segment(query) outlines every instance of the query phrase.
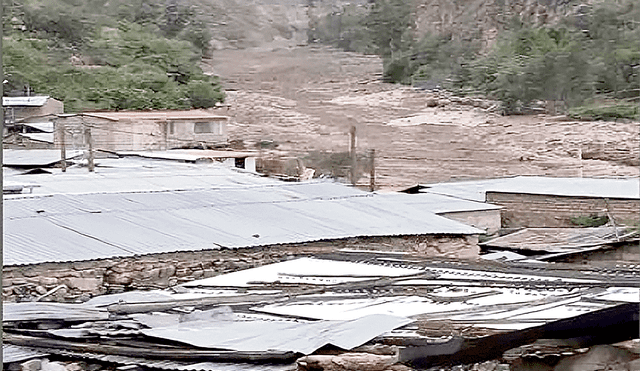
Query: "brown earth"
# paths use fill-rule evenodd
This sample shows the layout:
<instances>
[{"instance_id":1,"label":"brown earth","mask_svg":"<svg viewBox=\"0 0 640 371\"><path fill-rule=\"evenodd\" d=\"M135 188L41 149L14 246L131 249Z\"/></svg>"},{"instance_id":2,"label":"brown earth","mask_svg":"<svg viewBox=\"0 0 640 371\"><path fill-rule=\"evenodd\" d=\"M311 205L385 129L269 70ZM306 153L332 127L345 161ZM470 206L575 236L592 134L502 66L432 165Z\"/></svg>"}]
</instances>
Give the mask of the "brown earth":
<instances>
[{"instance_id":1,"label":"brown earth","mask_svg":"<svg viewBox=\"0 0 640 371\"><path fill-rule=\"evenodd\" d=\"M542 114L530 116L501 116L490 101L454 98L444 93L419 91L408 87L380 82L382 64L380 58L344 52L322 46L305 46L293 47L273 45L262 48L216 50L205 68L221 77L228 94L226 114L231 116L229 130L230 140L242 140L247 147L259 141L272 141L278 144L277 150L267 151L265 155L302 158L312 151L348 151L350 125L356 125L358 152L364 153L369 149L376 149L376 183L383 188L399 188L421 183L515 175L588 176L639 176L639 122L578 122ZM368 183L368 179L362 178L359 182Z\"/></svg>"}]
</instances>

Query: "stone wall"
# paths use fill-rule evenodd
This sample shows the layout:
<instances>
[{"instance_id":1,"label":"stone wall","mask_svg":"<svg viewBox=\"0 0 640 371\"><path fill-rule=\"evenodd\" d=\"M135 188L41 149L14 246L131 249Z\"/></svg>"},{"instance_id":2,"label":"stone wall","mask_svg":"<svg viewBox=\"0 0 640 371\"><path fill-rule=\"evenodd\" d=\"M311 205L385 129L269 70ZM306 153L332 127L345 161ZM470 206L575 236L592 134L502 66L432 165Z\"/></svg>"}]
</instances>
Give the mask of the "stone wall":
<instances>
[{"instance_id":1,"label":"stone wall","mask_svg":"<svg viewBox=\"0 0 640 371\"><path fill-rule=\"evenodd\" d=\"M540 227L577 227L570 220L575 217L595 215L602 216L607 215L606 209L618 224L636 224L640 219L640 199L611 199L584 197L575 197L508 193L494 192L486 192L486 199L488 203L499 205L504 207L501 214L503 228Z\"/></svg>"},{"instance_id":2,"label":"stone wall","mask_svg":"<svg viewBox=\"0 0 640 371\"><path fill-rule=\"evenodd\" d=\"M38 299L45 301L76 302L83 302L94 296L133 290L162 289L186 282L281 261L300 256L335 252L340 249L356 249L394 251L404 251L423 256L474 257L478 255L477 236L443 236L426 235L416 236L354 238L336 241L323 241L311 243L270 246L232 250L212 250L158 254L126 258L117 258L78 262L53 263L19 266L5 266L3 273L3 301L30 301Z\"/></svg>"}]
</instances>

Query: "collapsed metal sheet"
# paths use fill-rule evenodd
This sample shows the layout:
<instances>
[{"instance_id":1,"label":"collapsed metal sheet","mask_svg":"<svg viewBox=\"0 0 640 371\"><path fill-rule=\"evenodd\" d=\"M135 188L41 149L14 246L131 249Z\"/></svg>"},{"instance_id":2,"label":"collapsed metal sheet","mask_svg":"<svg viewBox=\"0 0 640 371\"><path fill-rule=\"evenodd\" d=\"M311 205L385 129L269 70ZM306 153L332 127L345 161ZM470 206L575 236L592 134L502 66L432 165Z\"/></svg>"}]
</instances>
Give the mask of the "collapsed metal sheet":
<instances>
[{"instance_id":1,"label":"collapsed metal sheet","mask_svg":"<svg viewBox=\"0 0 640 371\"><path fill-rule=\"evenodd\" d=\"M271 264L255 268L230 273L209 278L189 282L181 285L187 287L207 286L230 287L239 287L248 286L256 282L274 282L301 283L327 285L380 277L395 277L410 276L425 272L417 268L405 268L391 267L379 265L308 258L300 258L293 260Z\"/></svg>"},{"instance_id":2,"label":"collapsed metal sheet","mask_svg":"<svg viewBox=\"0 0 640 371\"><path fill-rule=\"evenodd\" d=\"M322 321L309 323L274 321L198 321L181 323L172 327L156 328L141 331L146 335L185 343L204 348L228 349L238 351L252 351L256 352L269 350L282 351L291 351L304 354L309 354L327 344L331 344L344 349L351 349L365 343L377 336L412 322L408 318L386 315L371 315L348 321Z\"/></svg>"},{"instance_id":3,"label":"collapsed metal sheet","mask_svg":"<svg viewBox=\"0 0 640 371\"><path fill-rule=\"evenodd\" d=\"M114 363L122 365L130 365L143 366L152 369L184 371L292 371L296 370L296 365L294 364L243 363L205 362L194 362L171 360L158 360L125 356L99 354L84 352L73 352L65 350L51 350L57 354L70 357L94 360L109 363Z\"/></svg>"},{"instance_id":4,"label":"collapsed metal sheet","mask_svg":"<svg viewBox=\"0 0 640 371\"><path fill-rule=\"evenodd\" d=\"M99 306L105 306L118 303L136 303L157 302L174 300L170 292L158 290L151 291L132 291L115 294L96 296L85 303L86 305Z\"/></svg>"},{"instance_id":5,"label":"collapsed metal sheet","mask_svg":"<svg viewBox=\"0 0 640 371\"><path fill-rule=\"evenodd\" d=\"M101 309L90 306L79 304L53 303L40 302L25 302L21 303L4 303L3 308L3 322L32 321L37 321L58 320L71 322L72 321L92 321L108 319L110 315L106 309Z\"/></svg>"},{"instance_id":6,"label":"collapsed metal sheet","mask_svg":"<svg viewBox=\"0 0 640 371\"><path fill-rule=\"evenodd\" d=\"M24 361L35 358L44 357L48 356L50 354L42 352L30 349L30 348L8 344L3 344L3 357L2 359L4 364Z\"/></svg>"}]
</instances>

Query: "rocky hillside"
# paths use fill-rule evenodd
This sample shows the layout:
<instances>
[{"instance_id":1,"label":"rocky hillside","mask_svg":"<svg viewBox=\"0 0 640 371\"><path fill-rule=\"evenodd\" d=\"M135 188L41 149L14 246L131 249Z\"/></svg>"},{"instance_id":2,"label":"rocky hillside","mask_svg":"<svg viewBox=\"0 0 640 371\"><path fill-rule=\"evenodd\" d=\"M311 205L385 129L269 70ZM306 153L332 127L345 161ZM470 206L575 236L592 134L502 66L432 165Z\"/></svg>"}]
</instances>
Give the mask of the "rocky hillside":
<instances>
[{"instance_id":1,"label":"rocky hillside","mask_svg":"<svg viewBox=\"0 0 640 371\"><path fill-rule=\"evenodd\" d=\"M277 47L301 45L307 44L308 32L312 19L320 18L332 12L339 12L346 4L365 4L366 0L347 1L343 0L196 0L197 11L206 16L209 20L213 38L212 43L213 49L260 47Z\"/></svg>"},{"instance_id":2,"label":"rocky hillside","mask_svg":"<svg viewBox=\"0 0 640 371\"><path fill-rule=\"evenodd\" d=\"M363 6L370 2L366 0L200 0L196 7L209 18L212 32L214 49L256 47L266 45L303 45L307 43L307 35L311 22L332 13L339 13L347 6ZM571 0L417 0L415 6L415 16L416 30L420 35L429 32L439 34L451 34L455 37L482 39L485 45L490 45L500 30L504 28L516 14L521 20L535 24L555 23L570 16L580 15L591 0L580 1Z\"/></svg>"},{"instance_id":3,"label":"rocky hillside","mask_svg":"<svg viewBox=\"0 0 640 371\"><path fill-rule=\"evenodd\" d=\"M473 38L482 40L484 49L492 45L498 33L510 24L508 23L517 16L523 22L537 26L547 24L555 24L564 19L579 20L579 15L588 8L591 1L562 0L424 0L418 0L415 15L416 26L418 34L424 34L428 32L439 34L450 34L454 37L464 39Z\"/></svg>"}]
</instances>

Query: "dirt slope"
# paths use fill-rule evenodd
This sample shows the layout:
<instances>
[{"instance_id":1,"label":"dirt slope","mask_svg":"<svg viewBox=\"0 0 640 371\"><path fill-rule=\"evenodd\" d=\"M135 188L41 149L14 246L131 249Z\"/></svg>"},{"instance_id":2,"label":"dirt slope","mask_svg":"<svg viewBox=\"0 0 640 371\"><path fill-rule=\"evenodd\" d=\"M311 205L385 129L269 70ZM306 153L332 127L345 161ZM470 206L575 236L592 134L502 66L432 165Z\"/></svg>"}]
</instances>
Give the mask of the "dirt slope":
<instances>
[{"instance_id":1,"label":"dirt slope","mask_svg":"<svg viewBox=\"0 0 640 371\"><path fill-rule=\"evenodd\" d=\"M377 153L377 183L384 188L395 188L430 182L524 174L562 176L638 176L639 123L623 122L587 122L565 121L543 115L535 116L504 117L483 108L473 106L474 101L454 99L443 94L416 91L406 87L378 82L382 67L379 58L338 51L327 47L310 46L289 48L259 48L240 50L217 50L208 64L211 71L221 76L229 92L227 101L230 105L227 114L231 116L230 139L241 139L248 145L263 140L273 140L279 144L277 156L303 157L312 150L347 151L349 125L357 126L359 152L374 148ZM485 107L491 103L474 102Z\"/></svg>"}]
</instances>

